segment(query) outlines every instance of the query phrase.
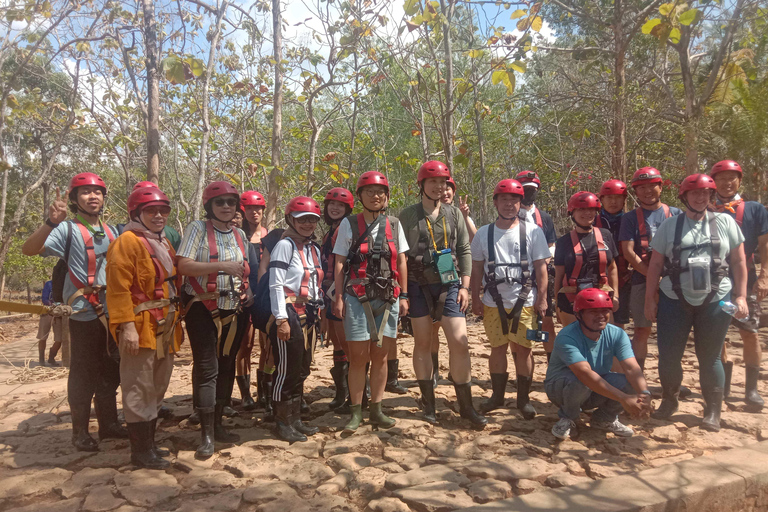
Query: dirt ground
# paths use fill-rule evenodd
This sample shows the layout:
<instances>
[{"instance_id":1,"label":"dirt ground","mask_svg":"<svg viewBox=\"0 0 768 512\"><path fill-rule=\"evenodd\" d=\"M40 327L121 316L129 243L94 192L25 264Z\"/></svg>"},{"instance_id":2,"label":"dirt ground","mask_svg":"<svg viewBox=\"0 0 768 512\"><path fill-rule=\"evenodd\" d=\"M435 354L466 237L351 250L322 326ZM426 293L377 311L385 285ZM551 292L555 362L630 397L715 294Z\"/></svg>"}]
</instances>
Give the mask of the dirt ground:
<instances>
[{"instance_id":1,"label":"dirt ground","mask_svg":"<svg viewBox=\"0 0 768 512\"><path fill-rule=\"evenodd\" d=\"M672 463L768 438L767 412L753 413L743 410L744 376L739 335L734 329L729 334L731 359L735 361L732 397L724 407L721 433L715 434L698 429L703 403L698 387L697 366L691 343L684 358L684 383L694 390L693 397L681 403L680 411L669 421L621 419L636 430L634 438L622 439L582 427L579 438L558 443L549 431L557 419L556 408L547 401L542 382L547 368L543 350L535 351L537 364L532 399L539 416L526 422L514 407L514 382L507 387L507 408L488 414L489 424L482 432L473 430L458 416L453 386L446 380L448 356L446 345L441 343L440 368L443 379L436 390L439 426L433 427L422 420L416 404L418 389L410 363L414 341L408 336L399 337L400 379L410 392L406 395L385 394L384 411L399 420L395 428L373 432L368 424L346 439L338 432L348 419L327 410L334 391L329 369L332 364L332 348L319 349L307 387L313 424L321 431L307 442L290 445L275 439L261 412L245 413L225 421L242 439L235 445L218 445L215 457L205 462L194 461L193 454L199 440L199 428L188 424L191 405L191 354L186 343L177 362L166 400L175 415L158 426L158 442L172 451L173 466L166 472L141 471L131 465L127 440L104 440L98 453L76 452L70 443L71 421L66 398L65 369L52 381L21 385L4 381L12 376L10 362L0 355L0 511L194 511L407 511L434 512L454 509ZM4 339L0 350L14 365L22 366L24 353L35 359L36 320L21 320L0 325ZM475 405L491 394L487 361L489 353L481 323L469 322ZM653 390L659 391L656 350L653 341L645 373ZM768 397L768 385L760 382L760 393ZM96 436L96 418L91 421L91 433Z\"/></svg>"}]
</instances>

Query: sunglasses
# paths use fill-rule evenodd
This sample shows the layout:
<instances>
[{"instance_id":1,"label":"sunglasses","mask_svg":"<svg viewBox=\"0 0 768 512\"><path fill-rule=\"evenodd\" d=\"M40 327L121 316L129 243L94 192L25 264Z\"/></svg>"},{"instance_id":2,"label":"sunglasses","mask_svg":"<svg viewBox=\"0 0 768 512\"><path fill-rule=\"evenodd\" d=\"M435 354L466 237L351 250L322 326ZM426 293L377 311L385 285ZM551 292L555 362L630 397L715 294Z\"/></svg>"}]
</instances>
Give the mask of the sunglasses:
<instances>
[{"instance_id":1,"label":"sunglasses","mask_svg":"<svg viewBox=\"0 0 768 512\"><path fill-rule=\"evenodd\" d=\"M151 206L147 207L142 210L150 216L153 217L159 214L164 217L168 216L171 212L171 207L167 206Z\"/></svg>"},{"instance_id":2,"label":"sunglasses","mask_svg":"<svg viewBox=\"0 0 768 512\"><path fill-rule=\"evenodd\" d=\"M319 219L316 217L311 215L307 215L299 218L296 218L295 221L296 223L304 225L317 223Z\"/></svg>"},{"instance_id":3,"label":"sunglasses","mask_svg":"<svg viewBox=\"0 0 768 512\"><path fill-rule=\"evenodd\" d=\"M237 206L238 202L238 199L234 198L227 198L229 199L221 198L218 198L214 199L214 205L218 207L222 207L226 206L233 207Z\"/></svg>"}]
</instances>

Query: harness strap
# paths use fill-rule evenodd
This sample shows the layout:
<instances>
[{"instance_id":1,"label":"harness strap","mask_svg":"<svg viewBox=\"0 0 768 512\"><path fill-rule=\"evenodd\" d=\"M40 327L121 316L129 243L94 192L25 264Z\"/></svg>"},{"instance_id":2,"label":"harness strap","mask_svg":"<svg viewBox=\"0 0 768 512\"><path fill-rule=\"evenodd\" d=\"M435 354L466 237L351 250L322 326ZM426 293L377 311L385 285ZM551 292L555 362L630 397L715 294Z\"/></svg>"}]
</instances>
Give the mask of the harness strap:
<instances>
[{"instance_id":1,"label":"harness strap","mask_svg":"<svg viewBox=\"0 0 768 512\"><path fill-rule=\"evenodd\" d=\"M571 240L573 247L575 258L574 266L569 276L564 276L563 281L563 288L560 289L560 293L565 293L568 300L573 301L577 292L569 292L575 287L578 291L578 283L584 263L584 248L582 242L583 239L579 239L578 234L574 228L570 233ZM607 263L607 246L604 241L602 234L599 228L593 228L592 233L594 234L595 242L599 260L599 276L597 284L600 288L608 283L606 271Z\"/></svg>"},{"instance_id":2,"label":"harness strap","mask_svg":"<svg viewBox=\"0 0 768 512\"><path fill-rule=\"evenodd\" d=\"M520 263L497 265L495 258L495 250L494 231L495 223L490 223L488 231L488 272L486 276L486 282L485 291L489 292L496 304L501 322L502 331L505 336L510 332L517 333L519 326L520 315L532 288L527 250L526 221L519 220L520 251ZM502 297L498 289L498 285L505 282L520 282L521 288L513 308L507 313ZM522 269L520 281L506 277L502 280L496 279L496 269L500 266L518 266ZM511 318L511 327L509 322Z\"/></svg>"},{"instance_id":3,"label":"harness strap","mask_svg":"<svg viewBox=\"0 0 768 512\"><path fill-rule=\"evenodd\" d=\"M651 236L646 227L646 223L642 206L635 209L637 218L638 230L642 252L640 255L642 261L646 262L650 259L649 247ZM660 205L664 212L665 218L669 218L671 214L669 206L663 203Z\"/></svg>"},{"instance_id":4,"label":"harness strap","mask_svg":"<svg viewBox=\"0 0 768 512\"><path fill-rule=\"evenodd\" d=\"M449 285L442 285L441 289L437 302L434 301L429 290L429 283L424 275L424 270L425 266L423 260L424 255L428 253L427 243L429 239L427 227L427 216L422 203L416 211L419 218L418 226L420 235L417 247L417 252L418 256L412 257L415 264L413 273L419 286L424 290L423 296L434 321L439 321L441 320L449 287ZM452 257L454 260L454 266L457 268L455 252L455 239L457 228L453 221L455 220L452 215L448 225L450 228L450 237L446 237L445 226L443 236L445 246L452 249ZM448 216L452 211L449 205L441 204L440 211L444 218Z\"/></svg>"},{"instance_id":5,"label":"harness strap","mask_svg":"<svg viewBox=\"0 0 768 512\"><path fill-rule=\"evenodd\" d=\"M69 266L69 276L77 291L72 295L68 301L68 305L72 306L76 298L83 296L93 308L102 324L108 329L108 323L104 311L103 305L100 301L99 294L106 286L94 286L97 270L97 264L95 250L95 245L91 231L82 223L76 220L74 222L79 228L85 248L87 261L87 273L86 282L84 283L77 278ZM111 243L115 240L114 234L109 226L102 224L102 228Z\"/></svg>"}]
</instances>

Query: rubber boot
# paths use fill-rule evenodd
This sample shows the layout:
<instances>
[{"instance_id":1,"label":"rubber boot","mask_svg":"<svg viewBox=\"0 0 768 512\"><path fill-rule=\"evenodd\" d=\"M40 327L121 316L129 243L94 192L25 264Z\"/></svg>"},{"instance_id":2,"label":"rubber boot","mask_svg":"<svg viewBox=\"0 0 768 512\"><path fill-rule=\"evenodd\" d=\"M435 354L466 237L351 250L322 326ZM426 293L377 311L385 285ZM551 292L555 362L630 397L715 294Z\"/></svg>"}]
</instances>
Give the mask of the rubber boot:
<instances>
[{"instance_id":1,"label":"rubber boot","mask_svg":"<svg viewBox=\"0 0 768 512\"><path fill-rule=\"evenodd\" d=\"M355 432L359 427L363 419L362 415L362 411L361 404L357 404L353 405L350 405L351 417L350 421L346 424L343 430L343 433L350 434Z\"/></svg>"},{"instance_id":2,"label":"rubber boot","mask_svg":"<svg viewBox=\"0 0 768 512\"><path fill-rule=\"evenodd\" d=\"M720 418L723 400L723 388L714 388L704 395L705 403L704 416L700 428L712 432L720 432Z\"/></svg>"},{"instance_id":3,"label":"rubber boot","mask_svg":"<svg viewBox=\"0 0 768 512\"><path fill-rule=\"evenodd\" d=\"M673 414L677 412L679 405L679 399L680 387L662 386L662 401L659 407L651 414L652 418L657 419L666 420L670 418Z\"/></svg>"},{"instance_id":4,"label":"rubber boot","mask_svg":"<svg viewBox=\"0 0 768 512\"><path fill-rule=\"evenodd\" d=\"M723 389L723 393L724 399L729 398L732 378L732 373L734 364L733 361L728 361L723 363L723 367L725 376L725 380Z\"/></svg>"},{"instance_id":5,"label":"rubber boot","mask_svg":"<svg viewBox=\"0 0 768 512\"><path fill-rule=\"evenodd\" d=\"M480 412L484 414L504 406L505 398L505 392L508 381L508 372L503 373L491 373L492 395L488 400L482 401L480 407Z\"/></svg>"},{"instance_id":6,"label":"rubber boot","mask_svg":"<svg viewBox=\"0 0 768 512\"><path fill-rule=\"evenodd\" d=\"M273 388L273 374L268 374L264 373L265 403L264 407L265 413L263 420L266 422L271 422L275 419L273 407L273 400L272 396Z\"/></svg>"},{"instance_id":7,"label":"rubber boot","mask_svg":"<svg viewBox=\"0 0 768 512\"><path fill-rule=\"evenodd\" d=\"M745 403L753 410L761 410L764 405L764 401L759 394L757 388L761 368L758 366L746 365Z\"/></svg>"},{"instance_id":8,"label":"rubber boot","mask_svg":"<svg viewBox=\"0 0 768 512\"><path fill-rule=\"evenodd\" d=\"M311 436L316 434L319 432L319 428L302 423L301 412L301 405L303 402L303 397L299 396L291 400L292 407L291 412L291 424L294 429L305 436Z\"/></svg>"},{"instance_id":9,"label":"rubber boot","mask_svg":"<svg viewBox=\"0 0 768 512\"><path fill-rule=\"evenodd\" d=\"M38 348L39 354L39 366L45 367L46 366L45 351L45 347L43 344L42 348L39 344Z\"/></svg>"},{"instance_id":10,"label":"rubber boot","mask_svg":"<svg viewBox=\"0 0 768 512\"><path fill-rule=\"evenodd\" d=\"M192 425L199 425L201 420L200 419L200 414L198 410L199 409L194 409L193 411L188 418L188 423Z\"/></svg>"},{"instance_id":11,"label":"rubber boot","mask_svg":"<svg viewBox=\"0 0 768 512\"><path fill-rule=\"evenodd\" d=\"M109 439L128 439L128 431L120 424L117 414L117 407L115 397L100 399L94 399L94 407L99 426L99 430L98 434L100 440Z\"/></svg>"},{"instance_id":12,"label":"rubber boot","mask_svg":"<svg viewBox=\"0 0 768 512\"><path fill-rule=\"evenodd\" d=\"M300 391L299 402L299 406L300 414L302 415L306 415L310 414L311 410L307 402L305 401L304 397L303 382Z\"/></svg>"},{"instance_id":13,"label":"rubber boot","mask_svg":"<svg viewBox=\"0 0 768 512\"><path fill-rule=\"evenodd\" d=\"M166 406L162 405L158 410L157 416L161 419L169 419L173 417L173 411L169 408Z\"/></svg>"},{"instance_id":14,"label":"rubber boot","mask_svg":"<svg viewBox=\"0 0 768 512\"><path fill-rule=\"evenodd\" d=\"M214 438L216 442L234 443L240 440L239 435L230 432L223 426L222 419L226 401L224 400L217 400L214 412Z\"/></svg>"},{"instance_id":15,"label":"rubber boot","mask_svg":"<svg viewBox=\"0 0 768 512\"><path fill-rule=\"evenodd\" d=\"M397 394L407 394L407 389L400 385L398 381L399 363L399 359L387 360L387 379L385 389L385 391Z\"/></svg>"},{"instance_id":16,"label":"rubber boot","mask_svg":"<svg viewBox=\"0 0 768 512\"><path fill-rule=\"evenodd\" d=\"M329 410L335 410L344 405L349 393L347 378L349 367L349 363L346 361L336 361L330 371L330 372L334 382L336 394L333 400L329 404Z\"/></svg>"},{"instance_id":17,"label":"rubber boot","mask_svg":"<svg viewBox=\"0 0 768 512\"><path fill-rule=\"evenodd\" d=\"M307 441L307 437L303 434L299 433L291 424L291 411L292 405L291 401L279 401L272 403L274 410L274 417L276 425L275 432L276 436L280 439L292 443L302 441Z\"/></svg>"},{"instance_id":18,"label":"rubber boot","mask_svg":"<svg viewBox=\"0 0 768 512\"><path fill-rule=\"evenodd\" d=\"M396 424L396 420L383 414L381 402L376 403L370 402L369 422L375 431L379 428L387 429L392 427Z\"/></svg>"},{"instance_id":19,"label":"rubber boot","mask_svg":"<svg viewBox=\"0 0 768 512\"><path fill-rule=\"evenodd\" d=\"M362 409L364 410L368 409L368 406L371 395L369 375L370 363L366 363L365 372L365 386L361 404Z\"/></svg>"},{"instance_id":20,"label":"rubber boot","mask_svg":"<svg viewBox=\"0 0 768 512\"><path fill-rule=\"evenodd\" d=\"M239 416L239 414L236 410L232 408L231 403L231 398L226 401L226 402L223 407L222 412L222 416L230 418L237 417Z\"/></svg>"},{"instance_id":21,"label":"rubber boot","mask_svg":"<svg viewBox=\"0 0 768 512\"><path fill-rule=\"evenodd\" d=\"M61 365L55 359L61 346L61 341L57 342L54 342L49 352L48 361L48 365L54 367L60 367Z\"/></svg>"},{"instance_id":22,"label":"rubber boot","mask_svg":"<svg viewBox=\"0 0 768 512\"><path fill-rule=\"evenodd\" d=\"M147 469L162 470L167 469L170 465L169 461L161 458L157 455L153 449L152 428L152 421L145 422L127 423L127 429L129 436L131 452L131 462L138 467Z\"/></svg>"},{"instance_id":23,"label":"rubber boot","mask_svg":"<svg viewBox=\"0 0 768 512\"><path fill-rule=\"evenodd\" d=\"M533 419L536 415L536 412L534 408L530 403L529 394L532 381L532 377L519 375L517 377L517 409L521 411L524 419L529 420Z\"/></svg>"},{"instance_id":24,"label":"rubber boot","mask_svg":"<svg viewBox=\"0 0 768 512\"><path fill-rule=\"evenodd\" d=\"M211 409L197 409L198 416L201 428L201 443L195 453L195 458L199 460L205 460L211 457L214 452L214 420L215 410Z\"/></svg>"},{"instance_id":25,"label":"rubber boot","mask_svg":"<svg viewBox=\"0 0 768 512\"><path fill-rule=\"evenodd\" d=\"M422 410L424 418L427 422L434 425L438 424L435 407L434 383L432 379L426 380L417 380L421 393L420 406Z\"/></svg>"},{"instance_id":26,"label":"rubber boot","mask_svg":"<svg viewBox=\"0 0 768 512\"><path fill-rule=\"evenodd\" d=\"M266 391L265 380L266 374L261 370L257 370L256 376L257 378L257 398L256 402L259 408L264 408L266 405Z\"/></svg>"},{"instance_id":27,"label":"rubber boot","mask_svg":"<svg viewBox=\"0 0 768 512\"><path fill-rule=\"evenodd\" d=\"M254 410L257 406L256 402L253 399L250 392L250 374L240 376L236 376L236 380L239 390L241 394L241 405L244 410L249 411Z\"/></svg>"},{"instance_id":28,"label":"rubber boot","mask_svg":"<svg viewBox=\"0 0 768 512\"><path fill-rule=\"evenodd\" d=\"M475 428L484 428L487 424L487 419L476 411L472 403L471 386L470 382L463 384L454 384L454 388L456 393L457 399L459 406L459 412L461 417L470 421Z\"/></svg>"},{"instance_id":29,"label":"rubber boot","mask_svg":"<svg viewBox=\"0 0 768 512\"><path fill-rule=\"evenodd\" d=\"M431 355L433 366L432 377L434 389L438 386L438 381L440 380L439 367L439 353L433 352Z\"/></svg>"},{"instance_id":30,"label":"rubber boot","mask_svg":"<svg viewBox=\"0 0 768 512\"><path fill-rule=\"evenodd\" d=\"M75 406L70 404L72 420L72 443L78 451L93 452L99 451L97 442L89 433L88 428L90 416L90 403L85 406Z\"/></svg>"},{"instance_id":31,"label":"rubber boot","mask_svg":"<svg viewBox=\"0 0 768 512\"><path fill-rule=\"evenodd\" d=\"M155 439L156 429L158 418L156 418L151 421L151 434L152 448L155 454L159 457L165 457L170 456L170 451L167 449L157 447L155 443ZM129 430L129 436L130 434L130 428Z\"/></svg>"},{"instance_id":32,"label":"rubber boot","mask_svg":"<svg viewBox=\"0 0 768 512\"><path fill-rule=\"evenodd\" d=\"M692 394L692 390L691 389L681 385L680 387L679 398L681 399L685 399L689 398Z\"/></svg>"}]
</instances>

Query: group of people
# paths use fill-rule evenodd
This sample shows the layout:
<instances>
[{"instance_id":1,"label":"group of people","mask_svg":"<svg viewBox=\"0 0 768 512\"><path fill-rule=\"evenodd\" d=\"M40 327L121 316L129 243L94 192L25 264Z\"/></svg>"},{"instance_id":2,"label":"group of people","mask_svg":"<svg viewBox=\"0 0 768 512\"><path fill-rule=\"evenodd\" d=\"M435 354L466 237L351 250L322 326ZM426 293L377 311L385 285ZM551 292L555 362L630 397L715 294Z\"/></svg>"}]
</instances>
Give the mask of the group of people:
<instances>
[{"instance_id":1,"label":"group of people","mask_svg":"<svg viewBox=\"0 0 768 512\"><path fill-rule=\"evenodd\" d=\"M652 414L652 404L643 373L652 323L658 322L659 368L664 397L654 417L672 417L683 394L681 359L692 328L705 406L702 428L718 431L723 398L728 395L732 363L725 362L724 337L732 320L742 333L747 371L746 402L758 410L764 403L757 391L761 356L757 333L760 301L768 294L768 271L757 276L752 256L756 251L768 262L768 212L761 204L742 200L738 194L743 171L735 161L719 162L709 174L686 176L677 194L686 211L661 204L662 176L655 168L638 169L630 182L640 207L625 213L627 186L615 178L604 183L598 194L584 191L573 194L566 207L574 228L558 240L551 217L534 205L541 181L531 170L500 181L493 190L496 221L477 229L464 199L455 207L456 185L446 164L429 160L417 170L419 201L394 216L386 214L391 190L386 175L372 170L360 175L354 192L338 187L327 191L322 206L306 195L292 198L285 207L285 229L268 230L261 224L266 203L258 191L239 192L230 182L214 181L203 192L205 219L189 223L182 236L166 224L172 208L169 199L153 182L138 183L127 200L129 223L114 228L100 221L108 188L98 175L82 172L71 180L66 201L57 193L45 223L24 242L24 254L61 257L68 267L62 299L71 306L71 368L67 387L76 449L98 451L98 444L87 431L93 396L100 438L129 438L133 464L160 470L170 465L154 441L157 418L183 336L179 322L184 319L193 357L193 403L202 438L195 457L206 460L214 453L215 442L236 443L239 437L225 428L221 417L231 414L233 383L238 382L243 409L263 408L279 439L302 442L319 430L301 418L308 412L303 386L310 373L316 337L325 335L333 345L332 375L337 392L329 408L350 417L343 431L352 435L366 419L375 428L390 428L397 422L382 409L384 392L407 393L398 381L397 336L399 319L409 317L414 338L413 367L420 393L418 403L425 421L438 425L435 396L438 375L435 339L442 327L449 350L449 378L455 389L459 413L475 428L484 428L488 412L504 407L509 374L507 353L511 348L516 373L517 407L525 420L537 416L529 397L534 375L533 347L540 341L547 352L546 394L560 411L551 433L560 440L575 435L581 411L592 409L591 426L625 437L634 433L617 419L622 408L635 418ZM465 315L469 306L482 320L490 347L491 396L476 409L472 400L470 356ZM258 338L257 400L250 395L251 353ZM116 403L117 386L121 386L127 430L118 421ZM632 341L623 329L631 314L635 327ZM318 224L322 218L328 228L318 244ZM564 325L555 339L554 316Z\"/></svg>"}]
</instances>

